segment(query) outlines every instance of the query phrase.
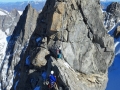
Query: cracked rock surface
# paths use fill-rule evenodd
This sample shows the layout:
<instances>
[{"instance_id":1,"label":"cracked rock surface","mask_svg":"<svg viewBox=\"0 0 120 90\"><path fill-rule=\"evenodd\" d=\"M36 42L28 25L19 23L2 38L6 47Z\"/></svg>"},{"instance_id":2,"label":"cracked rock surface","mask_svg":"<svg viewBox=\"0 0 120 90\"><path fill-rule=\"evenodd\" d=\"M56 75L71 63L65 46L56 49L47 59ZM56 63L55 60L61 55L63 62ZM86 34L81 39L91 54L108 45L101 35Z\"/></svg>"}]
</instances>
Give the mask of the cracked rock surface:
<instances>
[{"instance_id":1,"label":"cracked rock surface","mask_svg":"<svg viewBox=\"0 0 120 90\"><path fill-rule=\"evenodd\" d=\"M17 66L16 64L11 67L11 71L13 71L12 67L16 67L14 70L16 71L16 75L14 77L14 82L12 86L12 89L21 90L32 90L36 88L36 87L40 87L43 90L48 90L48 86L43 84L42 76L42 71L45 70L47 74L47 79L49 75L51 70L54 70L57 77L58 82L57 83L59 90L105 90L108 78L107 77L108 68L111 64L113 59L113 40L107 33L107 32L104 27L103 22L103 18L100 6L99 0L51 0L47 0L45 5L42 11L38 16L33 9L27 9L26 7L27 12L25 14L23 11L23 16L27 15L28 19L28 21L24 18L27 21L23 23L26 25L20 34L19 33L20 38L17 38L17 41L21 41L20 44L27 48L23 49L24 52L20 53L21 55L20 59L14 58L14 60L17 60ZM62 54L62 58L57 60L56 55L56 51L59 46L61 47ZM27 46L24 46L26 42L27 39L29 39L28 44ZM12 63L14 63L13 59L11 59ZM31 31L31 34L26 33ZM14 47L18 44L16 43L15 43ZM31 8L29 5L27 7ZM4 85L3 88L5 88ZM31 12L28 11L30 10Z\"/></svg>"}]
</instances>

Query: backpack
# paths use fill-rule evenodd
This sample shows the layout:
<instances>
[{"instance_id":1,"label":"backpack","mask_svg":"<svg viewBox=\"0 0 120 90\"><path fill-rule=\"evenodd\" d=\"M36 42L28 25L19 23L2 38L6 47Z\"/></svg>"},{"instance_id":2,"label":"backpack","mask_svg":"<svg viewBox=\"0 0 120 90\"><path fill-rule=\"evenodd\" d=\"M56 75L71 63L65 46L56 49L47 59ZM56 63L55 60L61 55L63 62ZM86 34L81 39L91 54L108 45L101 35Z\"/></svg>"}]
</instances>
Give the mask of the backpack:
<instances>
[{"instance_id":1,"label":"backpack","mask_svg":"<svg viewBox=\"0 0 120 90\"><path fill-rule=\"evenodd\" d=\"M56 77L54 75L50 75L50 81L55 82L56 82Z\"/></svg>"}]
</instances>

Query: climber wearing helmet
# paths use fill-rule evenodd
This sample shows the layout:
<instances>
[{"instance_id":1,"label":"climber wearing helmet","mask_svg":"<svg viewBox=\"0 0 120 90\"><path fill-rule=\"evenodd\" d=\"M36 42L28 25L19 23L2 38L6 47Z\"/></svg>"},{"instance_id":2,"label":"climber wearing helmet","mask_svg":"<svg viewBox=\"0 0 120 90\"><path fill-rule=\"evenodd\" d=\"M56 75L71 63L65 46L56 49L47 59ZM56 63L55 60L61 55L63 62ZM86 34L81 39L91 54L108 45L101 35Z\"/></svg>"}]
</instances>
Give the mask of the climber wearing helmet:
<instances>
[{"instance_id":1,"label":"climber wearing helmet","mask_svg":"<svg viewBox=\"0 0 120 90\"><path fill-rule=\"evenodd\" d=\"M61 48L60 46L57 50L57 58L61 58L62 56Z\"/></svg>"},{"instance_id":2,"label":"climber wearing helmet","mask_svg":"<svg viewBox=\"0 0 120 90\"><path fill-rule=\"evenodd\" d=\"M56 76L54 75L54 71L52 70L50 75L49 76L49 83L50 81L49 86L50 90L58 90L56 82Z\"/></svg>"}]
</instances>

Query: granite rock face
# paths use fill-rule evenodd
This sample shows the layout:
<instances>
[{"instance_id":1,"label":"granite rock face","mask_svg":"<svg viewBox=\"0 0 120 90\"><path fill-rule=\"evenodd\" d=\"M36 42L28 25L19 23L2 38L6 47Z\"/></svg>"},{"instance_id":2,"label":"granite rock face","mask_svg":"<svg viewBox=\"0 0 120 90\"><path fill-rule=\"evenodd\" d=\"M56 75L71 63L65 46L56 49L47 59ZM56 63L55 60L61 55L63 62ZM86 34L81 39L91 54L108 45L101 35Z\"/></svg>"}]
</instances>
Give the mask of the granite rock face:
<instances>
[{"instance_id":1,"label":"granite rock face","mask_svg":"<svg viewBox=\"0 0 120 90\"><path fill-rule=\"evenodd\" d=\"M45 17L45 13L46 14L48 10L52 10L47 15L46 21L51 21L47 23L47 29L46 33L49 37L50 34L50 39L48 43L50 49L53 45L54 46L55 39L58 39L61 43L57 46L61 45L63 49L63 57L71 66L73 68L78 71L85 73L103 72L105 73L108 66L108 61L109 61L111 57L107 58L105 54L112 56L110 51L112 51L112 48L110 44L109 44L111 39L106 32L102 22L102 13L100 9L99 1L78 1L70 0L72 1L56 2L53 5L51 2L47 1L47 3L51 3L45 6L42 13ZM66 36L68 40L64 40L64 38L60 36ZM104 60L106 62L100 63L98 63ZM56 21L58 20L59 21L57 25L56 22ZM64 5L61 7L59 7L59 5ZM90 69L90 71L88 67L92 67ZM92 64L96 65L94 66L94 68ZM54 9L49 9L49 8L53 8ZM67 32L67 34L65 33L63 32ZM108 38L108 36L109 37L109 41ZM58 17L57 19L55 18Z\"/></svg>"},{"instance_id":2,"label":"granite rock face","mask_svg":"<svg viewBox=\"0 0 120 90\"><path fill-rule=\"evenodd\" d=\"M28 5L21 17L19 22L21 26L17 25L17 26L21 31L14 30L14 35L18 33L19 37L15 39L17 41L13 47L15 50L18 42L23 48L22 52L16 54L20 58L16 60L16 56L10 60L12 64L10 64L11 68L7 71L13 70L14 67L16 71L13 84L11 89L22 90L32 90L39 86L43 90L48 90L48 86L44 84L44 79L43 81L42 75L43 71L46 71L46 76L48 80L48 78L51 70L55 70L54 71L58 81L57 83L59 90L105 90L107 81L108 80L107 76L108 68L111 65L113 57L113 39L108 35L106 30L103 24L103 18L100 6L99 0L91 0L93 1L85 0L47 0L45 5L42 11L39 15L35 13L35 11ZM56 52L58 47L61 47L62 55L61 59L57 59L57 55ZM14 36L11 40L14 40Z\"/></svg>"},{"instance_id":3,"label":"granite rock face","mask_svg":"<svg viewBox=\"0 0 120 90\"><path fill-rule=\"evenodd\" d=\"M41 67L46 65L47 61L45 58L45 56L49 54L49 51L47 49L41 48L41 49L38 53L35 58L32 62L33 65L37 67Z\"/></svg>"},{"instance_id":4,"label":"granite rock face","mask_svg":"<svg viewBox=\"0 0 120 90\"><path fill-rule=\"evenodd\" d=\"M19 69L20 60L23 56L25 52L29 42L29 40L36 27L36 24L38 15L37 11L30 7L30 5L28 5L21 16L20 15L20 19L16 26L14 31L8 44L7 50L6 51L6 55L3 61L2 62L0 69L1 71L0 75L1 79L0 77L1 84L0 86L1 90L10 90L10 88L11 88L13 84L13 80L15 77L17 73L18 67Z\"/></svg>"}]
</instances>

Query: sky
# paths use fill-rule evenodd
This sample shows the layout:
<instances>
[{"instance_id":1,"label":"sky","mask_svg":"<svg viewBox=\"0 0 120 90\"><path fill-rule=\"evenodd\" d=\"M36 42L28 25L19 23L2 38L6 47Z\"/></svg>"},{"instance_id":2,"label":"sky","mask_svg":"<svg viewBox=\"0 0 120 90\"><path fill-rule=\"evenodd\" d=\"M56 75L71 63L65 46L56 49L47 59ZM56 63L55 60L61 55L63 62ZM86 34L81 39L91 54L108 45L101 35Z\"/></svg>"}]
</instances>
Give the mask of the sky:
<instances>
[{"instance_id":1,"label":"sky","mask_svg":"<svg viewBox=\"0 0 120 90\"><path fill-rule=\"evenodd\" d=\"M45 0L0 0L0 2L14 2L21 1L19 2L26 1L47 1ZM120 1L120 0L99 0L102 1Z\"/></svg>"},{"instance_id":2,"label":"sky","mask_svg":"<svg viewBox=\"0 0 120 90\"><path fill-rule=\"evenodd\" d=\"M45 0L0 0L0 2L14 2L21 1L19 2L26 1L47 1ZM120 0L99 0L102 1L120 1Z\"/></svg>"},{"instance_id":3,"label":"sky","mask_svg":"<svg viewBox=\"0 0 120 90\"><path fill-rule=\"evenodd\" d=\"M0 0L0 2L16 2L29 1L47 1L45 0Z\"/></svg>"}]
</instances>

